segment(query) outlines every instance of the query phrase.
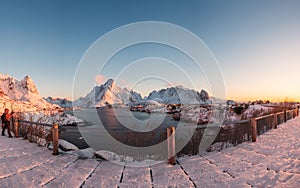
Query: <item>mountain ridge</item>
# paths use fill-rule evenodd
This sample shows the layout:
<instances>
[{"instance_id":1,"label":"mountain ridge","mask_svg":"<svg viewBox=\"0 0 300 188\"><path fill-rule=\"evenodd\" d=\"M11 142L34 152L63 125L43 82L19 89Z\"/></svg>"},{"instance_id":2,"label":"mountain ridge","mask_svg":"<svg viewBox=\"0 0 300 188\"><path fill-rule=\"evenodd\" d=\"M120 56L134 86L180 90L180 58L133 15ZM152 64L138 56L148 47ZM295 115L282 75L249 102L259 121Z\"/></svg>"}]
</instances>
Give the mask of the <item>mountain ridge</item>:
<instances>
[{"instance_id":1,"label":"mountain ridge","mask_svg":"<svg viewBox=\"0 0 300 188\"><path fill-rule=\"evenodd\" d=\"M8 108L13 111L32 111L53 110L57 110L61 107L49 103L41 97L36 86L34 82L28 74L22 80L18 80L15 78L7 74L0 74L0 109Z\"/></svg>"},{"instance_id":2,"label":"mountain ridge","mask_svg":"<svg viewBox=\"0 0 300 188\"><path fill-rule=\"evenodd\" d=\"M122 88L118 86L113 79L108 79L105 83L99 86L95 86L85 97L81 97L77 99L73 102L73 106L78 107L102 107L108 105L125 105L136 104L141 102L150 101L155 101L164 104L206 104L211 102L209 95L205 90L198 91L182 87L183 86L177 87L173 87L162 89L158 91L154 90L146 97L142 98L140 94L132 90L126 88Z\"/></svg>"}]
</instances>

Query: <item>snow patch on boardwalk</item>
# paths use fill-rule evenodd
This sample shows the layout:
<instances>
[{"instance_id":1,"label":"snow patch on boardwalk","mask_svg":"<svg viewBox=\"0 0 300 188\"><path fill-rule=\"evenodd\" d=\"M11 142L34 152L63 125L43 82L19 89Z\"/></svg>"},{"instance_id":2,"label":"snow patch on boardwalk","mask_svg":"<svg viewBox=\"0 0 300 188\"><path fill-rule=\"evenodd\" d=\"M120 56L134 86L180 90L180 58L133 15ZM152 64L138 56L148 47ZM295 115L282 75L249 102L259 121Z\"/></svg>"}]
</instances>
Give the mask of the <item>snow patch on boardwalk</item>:
<instances>
[{"instance_id":1,"label":"snow patch on boardwalk","mask_svg":"<svg viewBox=\"0 0 300 188\"><path fill-rule=\"evenodd\" d=\"M111 162L92 159L83 160L74 155L67 154L56 156L52 156L52 151L29 142L20 138L14 138L0 137L0 187L39 187L43 186L50 187L155 187L266 187L300 187L300 118L297 117L258 137L257 142L253 143L249 142L241 144L235 147L225 149L220 152L207 153L197 156L187 157L178 159L177 165L173 166L168 165L164 162L159 164L149 164L148 166L135 168L125 163L115 164Z\"/></svg>"}]
</instances>

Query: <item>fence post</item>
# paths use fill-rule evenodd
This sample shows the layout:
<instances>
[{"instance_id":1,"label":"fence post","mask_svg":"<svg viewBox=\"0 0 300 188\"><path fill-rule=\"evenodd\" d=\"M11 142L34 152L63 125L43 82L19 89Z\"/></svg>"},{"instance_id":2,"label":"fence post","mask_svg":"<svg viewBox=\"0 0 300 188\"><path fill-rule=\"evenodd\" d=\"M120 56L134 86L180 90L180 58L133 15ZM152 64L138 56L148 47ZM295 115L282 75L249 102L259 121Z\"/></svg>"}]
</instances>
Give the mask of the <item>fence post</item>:
<instances>
[{"instance_id":1,"label":"fence post","mask_svg":"<svg viewBox=\"0 0 300 188\"><path fill-rule=\"evenodd\" d=\"M167 136L168 152L168 164L175 165L176 163L176 161L175 156L176 158L175 149L175 127L168 127L167 130Z\"/></svg>"},{"instance_id":2,"label":"fence post","mask_svg":"<svg viewBox=\"0 0 300 188\"><path fill-rule=\"evenodd\" d=\"M16 138L18 138L19 128L19 121L17 118L14 122L14 126L13 124L14 128L14 133Z\"/></svg>"},{"instance_id":3,"label":"fence post","mask_svg":"<svg viewBox=\"0 0 300 188\"><path fill-rule=\"evenodd\" d=\"M257 132L257 123L254 117L253 119L252 117L251 121L251 125L252 133L251 131L252 135L252 142L256 142Z\"/></svg>"},{"instance_id":4,"label":"fence post","mask_svg":"<svg viewBox=\"0 0 300 188\"><path fill-rule=\"evenodd\" d=\"M284 122L287 122L287 113L286 115L287 111L285 109L284 112Z\"/></svg>"},{"instance_id":5,"label":"fence post","mask_svg":"<svg viewBox=\"0 0 300 188\"><path fill-rule=\"evenodd\" d=\"M58 125L56 124L54 124L52 132L53 140L53 155L58 155Z\"/></svg>"},{"instance_id":6,"label":"fence post","mask_svg":"<svg viewBox=\"0 0 300 188\"><path fill-rule=\"evenodd\" d=\"M277 129L278 122L277 119L277 113L274 113L274 118L273 125L274 123L274 128Z\"/></svg>"}]
</instances>

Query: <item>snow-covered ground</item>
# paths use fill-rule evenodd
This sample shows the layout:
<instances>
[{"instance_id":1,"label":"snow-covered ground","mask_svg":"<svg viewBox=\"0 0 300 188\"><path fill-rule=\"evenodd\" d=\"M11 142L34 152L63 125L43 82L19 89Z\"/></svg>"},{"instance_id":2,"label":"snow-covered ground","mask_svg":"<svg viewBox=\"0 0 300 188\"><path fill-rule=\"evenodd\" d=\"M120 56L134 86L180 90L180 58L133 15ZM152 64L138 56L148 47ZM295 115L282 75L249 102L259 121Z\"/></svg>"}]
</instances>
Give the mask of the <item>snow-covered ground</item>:
<instances>
[{"instance_id":1,"label":"snow-covered ground","mask_svg":"<svg viewBox=\"0 0 300 188\"><path fill-rule=\"evenodd\" d=\"M187 157L178 159L178 164L174 166L169 165L164 161L156 165L151 161L143 167L133 167L134 163L129 163L121 162L117 164L111 162L92 159L79 160L77 155L73 153L53 156L51 151L43 147L37 147L37 145L21 139L14 138L0 137L0 187L38 187L42 186L51 187L160 187L261 187L300 187L300 131L299 127L300 123L300 117L297 117L258 137L256 143L247 142L234 147L225 149L220 152L203 153L197 156Z\"/></svg>"}]
</instances>

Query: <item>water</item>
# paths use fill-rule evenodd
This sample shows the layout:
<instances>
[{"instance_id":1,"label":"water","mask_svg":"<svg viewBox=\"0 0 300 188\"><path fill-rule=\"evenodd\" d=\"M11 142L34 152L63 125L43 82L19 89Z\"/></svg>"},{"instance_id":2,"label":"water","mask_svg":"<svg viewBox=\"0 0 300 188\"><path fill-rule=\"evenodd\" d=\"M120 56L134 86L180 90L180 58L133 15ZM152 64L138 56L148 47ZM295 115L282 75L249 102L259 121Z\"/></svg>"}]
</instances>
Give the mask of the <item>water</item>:
<instances>
[{"instance_id":1,"label":"water","mask_svg":"<svg viewBox=\"0 0 300 188\"><path fill-rule=\"evenodd\" d=\"M89 145L97 150L114 150L118 147L128 146L129 147L147 147L159 144L166 139L166 128L170 126L177 126L179 121L174 121L172 117L169 115L158 113L151 113L153 114L138 112L132 112L127 109L103 108L98 109L90 109L78 111L74 111L75 116L87 122L89 122L88 125L79 125L78 127L85 140Z\"/></svg>"},{"instance_id":2,"label":"water","mask_svg":"<svg viewBox=\"0 0 300 188\"><path fill-rule=\"evenodd\" d=\"M176 132L176 152L181 151L191 139L195 130L191 124L179 121L174 121L170 115L158 113L151 113L151 114L139 112L132 112L126 109L106 108L101 108L97 109L90 109L78 111L74 111L75 116L87 122L89 122L88 125L79 125L78 128L82 136L89 146L97 150L108 150L122 155L134 157L136 159L142 160L147 159L162 160L167 159L167 127L172 126L177 127Z\"/></svg>"}]
</instances>

